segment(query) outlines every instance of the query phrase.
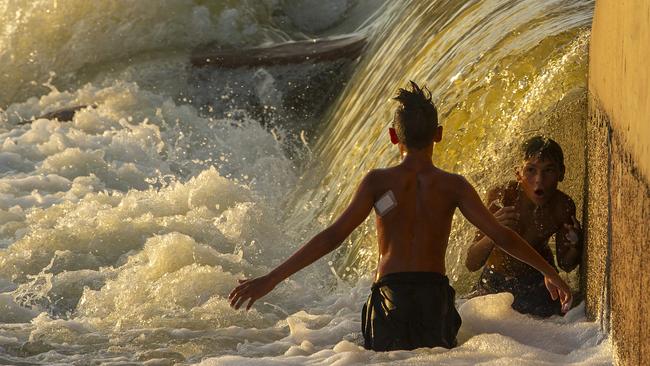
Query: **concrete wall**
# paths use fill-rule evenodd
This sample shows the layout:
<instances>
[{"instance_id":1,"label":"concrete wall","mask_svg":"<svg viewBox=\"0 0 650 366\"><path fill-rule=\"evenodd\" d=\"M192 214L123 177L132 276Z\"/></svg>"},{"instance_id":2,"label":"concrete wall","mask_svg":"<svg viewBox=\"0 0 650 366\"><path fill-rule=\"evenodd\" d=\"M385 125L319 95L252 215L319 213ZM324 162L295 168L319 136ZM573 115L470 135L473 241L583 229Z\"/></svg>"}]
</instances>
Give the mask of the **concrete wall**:
<instances>
[{"instance_id":1,"label":"concrete wall","mask_svg":"<svg viewBox=\"0 0 650 366\"><path fill-rule=\"evenodd\" d=\"M590 89L601 102L605 112L611 119L612 125L620 134L621 141L633 157L640 172L647 179L650 175L650 92L650 3L646 0L597 0L593 24L590 52Z\"/></svg>"},{"instance_id":2,"label":"concrete wall","mask_svg":"<svg viewBox=\"0 0 650 366\"><path fill-rule=\"evenodd\" d=\"M587 150L588 204L585 223L587 247L583 269L588 316L601 322L605 330L610 331L616 363L622 365L650 365L650 190L648 185L650 173L650 2L646 0L597 0L590 49L589 84L589 103L590 119L587 127L588 145Z\"/></svg>"}]
</instances>

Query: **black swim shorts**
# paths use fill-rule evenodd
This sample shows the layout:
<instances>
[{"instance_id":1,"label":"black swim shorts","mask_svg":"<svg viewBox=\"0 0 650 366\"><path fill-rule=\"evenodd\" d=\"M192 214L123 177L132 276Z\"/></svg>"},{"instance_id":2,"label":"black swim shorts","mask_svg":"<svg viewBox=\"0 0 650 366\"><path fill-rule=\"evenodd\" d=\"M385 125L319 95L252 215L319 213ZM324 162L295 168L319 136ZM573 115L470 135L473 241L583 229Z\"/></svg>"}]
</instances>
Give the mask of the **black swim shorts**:
<instances>
[{"instance_id":1,"label":"black swim shorts","mask_svg":"<svg viewBox=\"0 0 650 366\"><path fill-rule=\"evenodd\" d=\"M456 336L461 324L461 319L455 307L455 291L449 284L448 278L441 274L433 272L403 272L388 274L380 278L372 287L372 291L362 311L362 331L365 341L364 348L379 351L402 350L410 350L422 347L440 347L451 348L457 346Z\"/></svg>"},{"instance_id":2,"label":"black swim shorts","mask_svg":"<svg viewBox=\"0 0 650 366\"><path fill-rule=\"evenodd\" d=\"M553 300L550 295L544 283L544 276L540 273L536 271L515 276L507 276L493 271L488 268L484 268L476 288L474 296L505 292L509 292L513 294L514 298L512 308L521 313L544 317L561 314L561 304L559 300Z\"/></svg>"}]
</instances>

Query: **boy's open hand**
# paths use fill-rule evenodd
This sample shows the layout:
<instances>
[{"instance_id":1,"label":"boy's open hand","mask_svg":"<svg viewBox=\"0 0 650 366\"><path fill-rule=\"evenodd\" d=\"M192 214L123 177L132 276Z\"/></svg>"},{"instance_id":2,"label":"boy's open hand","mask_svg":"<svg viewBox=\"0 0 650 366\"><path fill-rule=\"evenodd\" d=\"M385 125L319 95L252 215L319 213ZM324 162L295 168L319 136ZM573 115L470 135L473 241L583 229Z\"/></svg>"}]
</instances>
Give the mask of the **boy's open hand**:
<instances>
[{"instance_id":1,"label":"boy's open hand","mask_svg":"<svg viewBox=\"0 0 650 366\"><path fill-rule=\"evenodd\" d=\"M502 225L514 229L518 222L519 218L519 214L516 210L514 206L504 206L494 213L495 219Z\"/></svg>"},{"instance_id":2,"label":"boy's open hand","mask_svg":"<svg viewBox=\"0 0 650 366\"><path fill-rule=\"evenodd\" d=\"M260 277L248 280L247 279L239 280L239 285L233 289L231 293L229 294L230 306L237 310L240 308L243 303L249 300L245 310L249 310L255 301L269 293L277 285L267 276Z\"/></svg>"},{"instance_id":3,"label":"boy's open hand","mask_svg":"<svg viewBox=\"0 0 650 366\"><path fill-rule=\"evenodd\" d=\"M571 216L571 218L573 222L573 224L564 224L564 226L567 231L565 238L573 245L577 244L579 240L579 233L581 232L581 228L579 223L575 217L576 216Z\"/></svg>"},{"instance_id":4,"label":"boy's open hand","mask_svg":"<svg viewBox=\"0 0 650 366\"><path fill-rule=\"evenodd\" d=\"M561 305L561 309L562 313L566 313L571 307L572 299L572 294L570 289L566 283L558 276L556 274L555 278L545 276L544 280L546 287L550 294L552 299L555 300L560 299Z\"/></svg>"}]
</instances>

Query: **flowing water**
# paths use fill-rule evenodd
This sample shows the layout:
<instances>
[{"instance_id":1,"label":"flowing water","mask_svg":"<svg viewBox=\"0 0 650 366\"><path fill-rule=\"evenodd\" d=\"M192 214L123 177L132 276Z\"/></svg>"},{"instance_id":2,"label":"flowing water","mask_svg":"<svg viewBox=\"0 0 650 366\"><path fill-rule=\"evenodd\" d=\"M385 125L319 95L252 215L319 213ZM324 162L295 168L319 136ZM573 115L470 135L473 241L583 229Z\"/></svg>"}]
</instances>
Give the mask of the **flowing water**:
<instances>
[{"instance_id":1,"label":"flowing water","mask_svg":"<svg viewBox=\"0 0 650 366\"><path fill-rule=\"evenodd\" d=\"M368 293L376 258L373 220L367 220L339 249L281 284L249 312L231 310L226 298L238 278L266 273L342 211L365 171L397 163L398 154L385 135L395 105L389 98L410 79L428 85L438 106L445 136L433 153L438 166L465 175L482 193L495 184L512 178L517 143L532 134L545 133L557 139L566 150L568 174L561 186L583 208L585 94L588 41L594 1L566 0L522 1L236 0L103 1L0 1L0 313L0 364L159 365L202 363L207 365L488 364L570 364L599 365L612 363L609 339L594 323L586 321L582 303L563 317L539 320L512 311L510 294L457 301L463 319L458 348L377 353L360 349L360 309ZM367 35L368 43L342 93L315 125L300 125L305 121L261 121L256 109L228 93L206 96L188 63L192 48L208 43L238 48L354 32ZM274 86L279 73L295 75L293 69L216 70L217 79L251 86L259 100L276 108L288 90ZM446 269L460 296L468 291L476 276L463 270L463 254L474 233L461 216L455 219ZM89 104L69 122L37 117L56 109ZM577 286L576 272L565 276Z\"/></svg>"}]
</instances>

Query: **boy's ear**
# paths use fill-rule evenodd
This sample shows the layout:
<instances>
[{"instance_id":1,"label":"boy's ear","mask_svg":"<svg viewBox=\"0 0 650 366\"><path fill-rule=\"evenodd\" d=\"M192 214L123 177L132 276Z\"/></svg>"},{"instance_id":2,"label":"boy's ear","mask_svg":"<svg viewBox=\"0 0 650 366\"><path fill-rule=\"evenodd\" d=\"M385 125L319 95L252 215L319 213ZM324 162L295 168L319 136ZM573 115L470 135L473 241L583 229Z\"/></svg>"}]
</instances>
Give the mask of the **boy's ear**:
<instances>
[{"instance_id":1,"label":"boy's ear","mask_svg":"<svg viewBox=\"0 0 650 366\"><path fill-rule=\"evenodd\" d=\"M433 141L436 143L440 142L442 138L443 130L443 126L437 126L437 127L434 134Z\"/></svg>"},{"instance_id":2,"label":"boy's ear","mask_svg":"<svg viewBox=\"0 0 650 366\"><path fill-rule=\"evenodd\" d=\"M560 168L559 181L562 182L564 178L565 174L565 167L563 164Z\"/></svg>"},{"instance_id":3,"label":"boy's ear","mask_svg":"<svg viewBox=\"0 0 650 366\"><path fill-rule=\"evenodd\" d=\"M389 130L390 139L392 144L397 144L400 142L398 137L394 128L390 127Z\"/></svg>"}]
</instances>

